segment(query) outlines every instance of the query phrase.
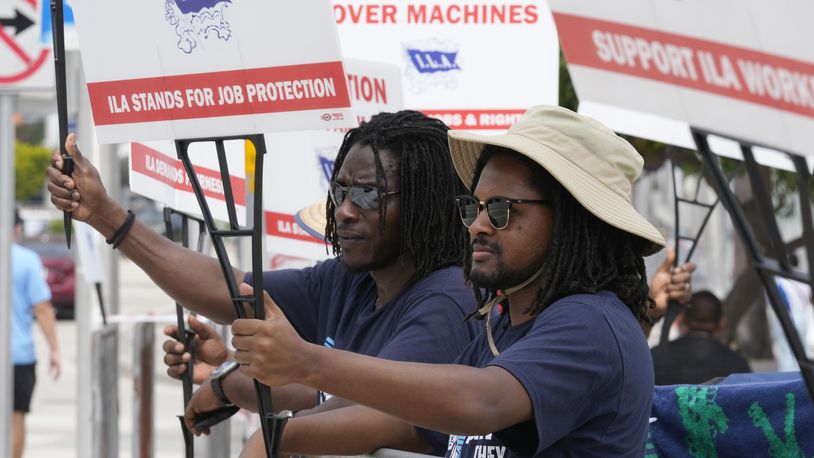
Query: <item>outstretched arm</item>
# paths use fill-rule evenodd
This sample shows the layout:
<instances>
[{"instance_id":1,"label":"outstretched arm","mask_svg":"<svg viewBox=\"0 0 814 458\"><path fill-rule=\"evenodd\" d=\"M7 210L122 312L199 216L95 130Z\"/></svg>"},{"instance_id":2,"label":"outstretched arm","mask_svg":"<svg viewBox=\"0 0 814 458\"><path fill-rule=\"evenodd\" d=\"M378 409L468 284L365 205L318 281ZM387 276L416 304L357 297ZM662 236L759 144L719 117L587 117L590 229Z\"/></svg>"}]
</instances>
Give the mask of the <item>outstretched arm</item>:
<instances>
[{"instance_id":1,"label":"outstretched arm","mask_svg":"<svg viewBox=\"0 0 814 458\"><path fill-rule=\"evenodd\" d=\"M219 264L215 259L184 248L170 241L137 220L119 248L125 254L147 273L154 282L172 298L190 309L222 322L230 322L236 317ZM73 177L62 174L62 158L58 151L53 154L51 167L47 170L48 186L52 202L58 210L71 212L75 219L86 222L102 234L106 239L110 239L127 217L126 211L116 202L109 197L103 185L97 170L80 152L76 144L75 136L71 133L66 140L66 149L74 160ZM239 283L243 280L243 273L237 269L232 268L232 273Z\"/></svg>"},{"instance_id":2,"label":"outstretched arm","mask_svg":"<svg viewBox=\"0 0 814 458\"><path fill-rule=\"evenodd\" d=\"M306 343L296 333L280 310L266 294L267 320L237 320L233 324L235 359L241 363L243 372L271 386L276 386L299 382L390 414L410 423L441 432L470 435L487 434L532 418L532 406L530 398L518 380L506 370L495 366L476 368L464 366L395 362L365 356ZM250 285L241 284L242 294L251 294Z\"/></svg>"}]
</instances>

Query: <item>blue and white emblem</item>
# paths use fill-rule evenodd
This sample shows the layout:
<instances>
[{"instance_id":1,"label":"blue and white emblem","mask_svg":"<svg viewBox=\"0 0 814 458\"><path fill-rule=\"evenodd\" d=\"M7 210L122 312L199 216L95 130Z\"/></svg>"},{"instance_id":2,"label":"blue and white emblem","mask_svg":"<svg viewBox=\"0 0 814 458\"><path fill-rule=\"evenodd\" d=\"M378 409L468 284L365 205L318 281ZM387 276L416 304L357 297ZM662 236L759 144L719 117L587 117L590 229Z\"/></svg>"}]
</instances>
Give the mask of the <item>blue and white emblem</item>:
<instances>
[{"instance_id":1,"label":"blue and white emblem","mask_svg":"<svg viewBox=\"0 0 814 458\"><path fill-rule=\"evenodd\" d=\"M224 17L224 9L231 4L233 0L165 0L165 19L173 26L178 37L177 47L186 54L190 54L198 46L199 41L213 37L228 41L231 36L231 27Z\"/></svg>"},{"instance_id":2,"label":"blue and white emblem","mask_svg":"<svg viewBox=\"0 0 814 458\"><path fill-rule=\"evenodd\" d=\"M459 46L454 43L437 39L430 39L421 41L404 44L405 74L405 79L410 90L415 93L422 93L429 89L437 87L448 89L454 89L458 84L457 77L462 70Z\"/></svg>"}]
</instances>

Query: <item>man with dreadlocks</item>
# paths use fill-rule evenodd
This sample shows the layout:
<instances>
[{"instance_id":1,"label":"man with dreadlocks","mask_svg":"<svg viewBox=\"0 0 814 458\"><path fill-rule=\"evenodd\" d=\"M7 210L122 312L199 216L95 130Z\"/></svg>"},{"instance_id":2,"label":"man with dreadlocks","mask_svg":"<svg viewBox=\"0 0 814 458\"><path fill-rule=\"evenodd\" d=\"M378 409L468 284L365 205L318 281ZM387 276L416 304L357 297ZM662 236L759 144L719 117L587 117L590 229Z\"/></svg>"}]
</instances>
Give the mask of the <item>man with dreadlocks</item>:
<instances>
[{"instance_id":1,"label":"man with dreadlocks","mask_svg":"<svg viewBox=\"0 0 814 458\"><path fill-rule=\"evenodd\" d=\"M455 195L465 189L454 171L448 149L446 125L413 110L381 114L347 133L335 161L326 206L326 236L338 257L307 269L264 272L263 288L277 302L302 337L314 344L392 360L432 363L451 363L476 334L474 324L461 325L464 317L475 304L472 292L466 287L461 266L466 243L465 231L455 211ZM417 428L392 416L327 395L299 385L272 390L273 405L279 409L308 410L288 421L280 450L288 454L361 454L383 447L443 453L448 436ZM227 322L236 318L216 261L177 246L138 223L118 247L152 277L171 297L200 313ZM251 380L240 373L216 335L194 319L189 323L199 333L196 357L217 367L207 381L199 370L196 381L204 383L196 392L185 415L187 425L194 431L195 415L233 403L255 410L256 406ZM107 237L125 220L125 211L107 198L94 168L78 152L71 138L68 147L75 160L74 179L62 175L56 162L49 172L52 200L61 209L72 209L75 219L87 221ZM177 341L168 341L164 346L170 373L176 375L190 358ZM234 269L235 278L251 283L251 276ZM315 406L318 398L326 402Z\"/></svg>"},{"instance_id":2,"label":"man with dreadlocks","mask_svg":"<svg viewBox=\"0 0 814 458\"><path fill-rule=\"evenodd\" d=\"M308 344L298 337L270 297L264 298L270 311L266 320L238 320L233 323L233 343L242 371L274 387L296 380L396 416L421 427L450 433L448 457L581 456L642 457L653 391L653 365L641 325L651 304L643 257L657 252L665 243L660 233L631 206L631 185L642 170L643 160L631 145L598 122L562 108L542 106L530 109L506 134L491 137L453 131L449 133L451 155L458 174L473 192L458 197L458 209L471 241L466 257L466 273L480 300L479 316L485 317L486 330L450 366L386 361Z\"/></svg>"}]
</instances>

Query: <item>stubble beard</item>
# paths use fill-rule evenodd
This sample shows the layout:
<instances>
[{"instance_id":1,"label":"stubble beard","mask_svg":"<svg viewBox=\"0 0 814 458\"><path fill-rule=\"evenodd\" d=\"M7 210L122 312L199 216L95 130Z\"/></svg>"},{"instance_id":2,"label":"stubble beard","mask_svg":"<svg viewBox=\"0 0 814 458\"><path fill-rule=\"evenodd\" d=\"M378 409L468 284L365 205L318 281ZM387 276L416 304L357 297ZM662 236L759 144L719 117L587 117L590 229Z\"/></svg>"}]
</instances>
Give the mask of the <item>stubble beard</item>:
<instances>
[{"instance_id":1,"label":"stubble beard","mask_svg":"<svg viewBox=\"0 0 814 458\"><path fill-rule=\"evenodd\" d=\"M473 283L491 290L504 290L518 285L524 282L533 276L539 269L540 265L532 265L519 269L513 269L508 267L505 261L501 250L498 248L495 253L497 267L493 270L488 270L483 266L476 266L473 262L470 278Z\"/></svg>"}]
</instances>

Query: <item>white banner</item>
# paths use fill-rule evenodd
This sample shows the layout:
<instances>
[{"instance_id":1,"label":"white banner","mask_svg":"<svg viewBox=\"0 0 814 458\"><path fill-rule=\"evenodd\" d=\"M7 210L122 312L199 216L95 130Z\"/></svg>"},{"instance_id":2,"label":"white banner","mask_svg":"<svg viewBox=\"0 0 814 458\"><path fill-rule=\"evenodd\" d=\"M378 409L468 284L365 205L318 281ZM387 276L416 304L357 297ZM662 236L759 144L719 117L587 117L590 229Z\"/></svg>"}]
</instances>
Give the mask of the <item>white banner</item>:
<instances>
[{"instance_id":1,"label":"white banner","mask_svg":"<svg viewBox=\"0 0 814 458\"><path fill-rule=\"evenodd\" d=\"M350 56L398 65L404 78L406 108L419 110L441 119L454 129L481 130L503 130L516 121L528 107L539 104L558 104L559 50L555 28L546 2L515 0L489 2L448 0L395 0L383 3L377 0L334 0L334 10L344 52Z\"/></svg>"},{"instance_id":2,"label":"white banner","mask_svg":"<svg viewBox=\"0 0 814 458\"><path fill-rule=\"evenodd\" d=\"M698 2L667 2L655 0L630 0L611 2L600 0L550 0L571 75L581 103L580 110L598 118L616 130L637 136L694 148L687 126L692 125L737 138L801 154L814 154L814 55L811 50L814 34L809 22L814 15L814 3L802 0L755 1L717 0Z\"/></svg>"},{"instance_id":3,"label":"white banner","mask_svg":"<svg viewBox=\"0 0 814 458\"><path fill-rule=\"evenodd\" d=\"M130 144L129 178L131 190L144 196L162 203L176 210L195 216L201 217L202 213L192 189L189 178L181 162L177 157L174 144L170 142L150 142ZM222 221L228 221L225 199L225 190L218 163L215 147L213 143L192 143L189 148L189 154L199 182L209 205L213 218ZM245 148L243 139L224 142L232 189L236 206L236 212L239 223L243 225L246 220L246 193Z\"/></svg>"},{"instance_id":4,"label":"white banner","mask_svg":"<svg viewBox=\"0 0 814 458\"><path fill-rule=\"evenodd\" d=\"M223 136L294 130L346 127L353 123L334 18L329 0L281 2L236 0L172 0L144 2L123 0L74 0L73 7L98 140L103 143Z\"/></svg>"}]
</instances>

